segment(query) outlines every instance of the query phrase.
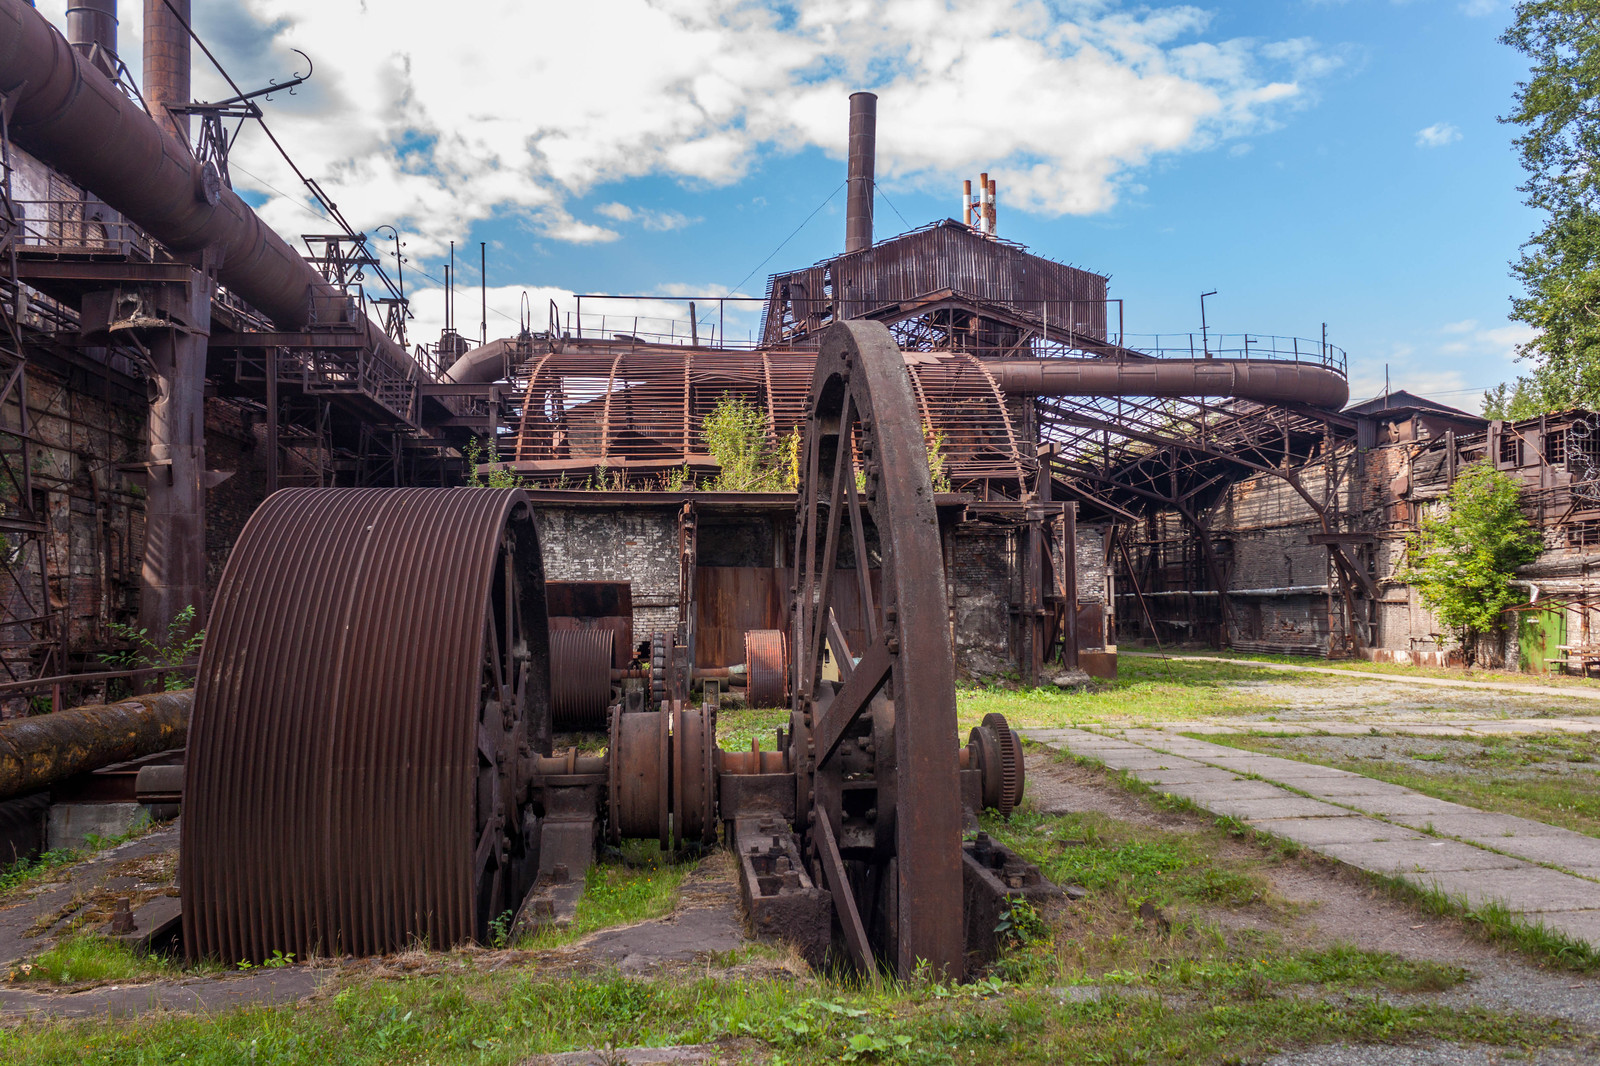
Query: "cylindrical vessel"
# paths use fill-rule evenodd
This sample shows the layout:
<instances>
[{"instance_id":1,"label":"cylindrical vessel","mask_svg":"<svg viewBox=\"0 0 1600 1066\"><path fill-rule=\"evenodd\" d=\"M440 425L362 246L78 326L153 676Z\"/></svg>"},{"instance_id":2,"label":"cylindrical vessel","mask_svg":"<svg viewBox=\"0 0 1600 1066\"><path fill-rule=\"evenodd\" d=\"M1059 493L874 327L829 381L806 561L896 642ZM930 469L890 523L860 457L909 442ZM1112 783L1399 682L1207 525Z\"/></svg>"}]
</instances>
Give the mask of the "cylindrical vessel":
<instances>
[{"instance_id":1,"label":"cylindrical vessel","mask_svg":"<svg viewBox=\"0 0 1600 1066\"><path fill-rule=\"evenodd\" d=\"M71 0L67 8L67 40L81 54L87 56L96 45L108 58L117 56L118 33L117 0Z\"/></svg>"},{"instance_id":2,"label":"cylindrical vessel","mask_svg":"<svg viewBox=\"0 0 1600 1066\"><path fill-rule=\"evenodd\" d=\"M847 185L846 253L871 247L873 240L873 199L875 176L875 138L877 97L873 93L860 92L850 95Z\"/></svg>"}]
</instances>

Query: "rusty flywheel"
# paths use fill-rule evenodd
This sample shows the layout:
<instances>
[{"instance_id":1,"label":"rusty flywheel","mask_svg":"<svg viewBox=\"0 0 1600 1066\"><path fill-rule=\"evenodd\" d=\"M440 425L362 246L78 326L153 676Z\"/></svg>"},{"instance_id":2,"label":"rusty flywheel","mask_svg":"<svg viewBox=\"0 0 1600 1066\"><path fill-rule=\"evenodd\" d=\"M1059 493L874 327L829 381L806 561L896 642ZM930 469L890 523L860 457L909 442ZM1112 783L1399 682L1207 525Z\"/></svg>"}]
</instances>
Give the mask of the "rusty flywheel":
<instances>
[{"instance_id":1,"label":"rusty flywheel","mask_svg":"<svg viewBox=\"0 0 1600 1066\"><path fill-rule=\"evenodd\" d=\"M272 495L247 522L220 582L198 677L188 746L182 843L183 942L189 956L260 961L273 953L367 954L398 950L418 940L440 947L486 937L488 923L518 905L537 871L537 831L523 781L532 752L548 754L550 741L548 640L541 556L527 500L520 490L459 489L291 489Z\"/></svg>"},{"instance_id":2,"label":"rusty flywheel","mask_svg":"<svg viewBox=\"0 0 1600 1066\"><path fill-rule=\"evenodd\" d=\"M808 863L831 892L846 945L857 966L870 972L879 961L905 977L923 960L937 972L959 977L963 966L962 813L953 658L948 628L942 555L924 434L904 357L886 328L876 322L834 324L825 335L810 396L796 539L791 763L797 768L797 830L805 834ZM824 679L824 646L840 674L837 682Z\"/></svg>"}]
</instances>

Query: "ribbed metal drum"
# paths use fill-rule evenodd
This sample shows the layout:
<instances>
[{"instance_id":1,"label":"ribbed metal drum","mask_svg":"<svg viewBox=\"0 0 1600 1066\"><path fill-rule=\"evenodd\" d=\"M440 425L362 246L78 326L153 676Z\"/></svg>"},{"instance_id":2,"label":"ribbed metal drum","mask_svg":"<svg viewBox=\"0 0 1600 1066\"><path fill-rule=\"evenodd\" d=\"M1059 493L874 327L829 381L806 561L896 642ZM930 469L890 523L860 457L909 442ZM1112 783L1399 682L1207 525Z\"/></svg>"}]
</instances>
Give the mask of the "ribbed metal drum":
<instances>
[{"instance_id":1,"label":"ribbed metal drum","mask_svg":"<svg viewBox=\"0 0 1600 1066\"><path fill-rule=\"evenodd\" d=\"M602 731L607 729L607 712L611 694L611 673L615 632L609 629L571 630L554 630L550 635L552 711L555 729L566 731Z\"/></svg>"},{"instance_id":2,"label":"ribbed metal drum","mask_svg":"<svg viewBox=\"0 0 1600 1066\"><path fill-rule=\"evenodd\" d=\"M519 745L549 751L548 650L541 557L526 496L520 490L460 489L290 489L272 495L246 523L219 584L198 676L188 743L181 862L184 943L188 956L261 961L277 949L297 956L390 953L418 940L440 947L485 937L487 922L517 905L537 870L535 821L525 804Z\"/></svg>"},{"instance_id":3,"label":"ribbed metal drum","mask_svg":"<svg viewBox=\"0 0 1600 1066\"><path fill-rule=\"evenodd\" d=\"M750 707L778 707L787 705L787 644L784 633L778 630L753 630L745 633L745 660L747 671L747 700Z\"/></svg>"}]
</instances>

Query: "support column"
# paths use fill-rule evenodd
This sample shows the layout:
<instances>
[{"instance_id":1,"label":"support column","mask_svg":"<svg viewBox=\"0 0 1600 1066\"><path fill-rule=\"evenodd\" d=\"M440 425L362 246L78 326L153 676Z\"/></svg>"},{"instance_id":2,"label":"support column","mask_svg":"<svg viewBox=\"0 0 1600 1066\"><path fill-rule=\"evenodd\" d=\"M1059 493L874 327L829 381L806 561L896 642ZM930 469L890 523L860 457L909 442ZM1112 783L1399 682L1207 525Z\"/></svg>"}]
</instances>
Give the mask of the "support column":
<instances>
[{"instance_id":1,"label":"support column","mask_svg":"<svg viewBox=\"0 0 1600 1066\"><path fill-rule=\"evenodd\" d=\"M209 272L193 271L187 284L171 296L174 326L146 333L157 394L149 409L149 452L140 623L159 639L173 618L188 605L196 608L196 625L204 624L206 570L205 533L205 490L207 486L204 428L205 375L213 280Z\"/></svg>"}]
</instances>

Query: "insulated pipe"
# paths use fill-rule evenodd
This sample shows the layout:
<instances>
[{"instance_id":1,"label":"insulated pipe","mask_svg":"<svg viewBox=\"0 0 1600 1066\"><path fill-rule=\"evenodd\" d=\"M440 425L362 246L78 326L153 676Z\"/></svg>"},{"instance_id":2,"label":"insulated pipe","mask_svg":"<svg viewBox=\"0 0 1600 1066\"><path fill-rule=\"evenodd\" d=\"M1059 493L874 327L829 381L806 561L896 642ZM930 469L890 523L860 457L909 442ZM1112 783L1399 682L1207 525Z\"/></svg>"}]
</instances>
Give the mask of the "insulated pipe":
<instances>
[{"instance_id":1,"label":"insulated pipe","mask_svg":"<svg viewBox=\"0 0 1600 1066\"><path fill-rule=\"evenodd\" d=\"M847 209L845 253L871 248L873 241L873 200L875 173L875 138L877 97L873 93L860 92L850 95L847 185Z\"/></svg>"},{"instance_id":2,"label":"insulated pipe","mask_svg":"<svg viewBox=\"0 0 1600 1066\"><path fill-rule=\"evenodd\" d=\"M1340 410L1349 400L1348 382L1335 371L1313 364L1266 360L1198 360L1154 359L1136 362L1118 362L1110 360L1052 358L981 361L1007 395L1187 397L1229 397L1269 404L1298 403L1329 410Z\"/></svg>"},{"instance_id":3,"label":"insulated pipe","mask_svg":"<svg viewBox=\"0 0 1600 1066\"><path fill-rule=\"evenodd\" d=\"M376 349L406 371L415 367L410 357L259 218L234 191L219 184L214 169L197 164L187 145L160 127L102 73L85 62L44 17L22 0L0 0L0 89L16 107L9 127L15 143L96 195L175 252L194 252L212 246L220 255L219 281L289 332L312 324L353 323Z\"/></svg>"},{"instance_id":4,"label":"insulated pipe","mask_svg":"<svg viewBox=\"0 0 1600 1066\"><path fill-rule=\"evenodd\" d=\"M76 775L185 745L193 695L192 689L138 697L110 705L96 705L0 722L0 800L39 790Z\"/></svg>"}]
</instances>

